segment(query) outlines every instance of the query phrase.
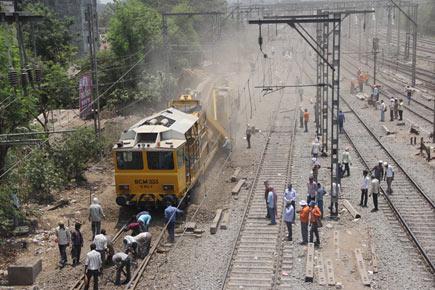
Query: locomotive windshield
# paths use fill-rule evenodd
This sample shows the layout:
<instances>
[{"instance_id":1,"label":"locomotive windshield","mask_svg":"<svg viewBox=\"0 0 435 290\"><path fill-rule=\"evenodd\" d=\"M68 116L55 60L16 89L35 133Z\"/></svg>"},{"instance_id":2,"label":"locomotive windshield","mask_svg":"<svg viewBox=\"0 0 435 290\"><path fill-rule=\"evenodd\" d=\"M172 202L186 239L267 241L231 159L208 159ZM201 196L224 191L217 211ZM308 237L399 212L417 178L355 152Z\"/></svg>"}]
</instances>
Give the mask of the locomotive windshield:
<instances>
[{"instance_id":1,"label":"locomotive windshield","mask_svg":"<svg viewBox=\"0 0 435 290\"><path fill-rule=\"evenodd\" d=\"M120 151L116 152L117 164L118 169L123 170L141 170L144 168L143 163L142 151Z\"/></svg>"},{"instance_id":2,"label":"locomotive windshield","mask_svg":"<svg viewBox=\"0 0 435 290\"><path fill-rule=\"evenodd\" d=\"M151 170L172 170L174 169L174 165L173 152L171 151L149 151L147 152L147 156L148 168Z\"/></svg>"}]
</instances>

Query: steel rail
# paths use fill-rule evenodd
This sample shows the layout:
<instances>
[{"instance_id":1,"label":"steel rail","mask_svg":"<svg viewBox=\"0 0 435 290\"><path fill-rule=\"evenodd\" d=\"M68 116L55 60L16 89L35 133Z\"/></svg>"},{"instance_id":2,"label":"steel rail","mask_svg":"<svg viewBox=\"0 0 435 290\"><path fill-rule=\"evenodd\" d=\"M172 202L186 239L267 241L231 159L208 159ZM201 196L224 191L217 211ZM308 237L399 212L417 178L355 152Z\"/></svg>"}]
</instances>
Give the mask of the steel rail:
<instances>
[{"instance_id":1,"label":"steel rail","mask_svg":"<svg viewBox=\"0 0 435 290\"><path fill-rule=\"evenodd\" d=\"M414 114L418 117L433 125L433 121L407 106L404 106L404 108ZM396 93L401 94L403 94L401 92L387 84L387 83L383 81L377 80L377 82L388 88ZM354 67L356 68L357 66L350 61L348 59L344 58L345 61L349 63ZM342 66L344 69L350 73L352 73L350 69L344 66ZM385 93L381 91L381 95L385 96L387 99L388 97ZM414 98L412 101L418 103Z\"/></svg>"},{"instance_id":2,"label":"steel rail","mask_svg":"<svg viewBox=\"0 0 435 290\"><path fill-rule=\"evenodd\" d=\"M404 95L404 92L401 92L397 89L386 83L384 82L386 81L380 81L378 78L377 82L381 83L384 86L388 88L394 92L395 93L400 95ZM411 100L416 103L433 113L435 112L433 108L414 98L414 99ZM406 109L413 113L418 115L424 119L432 124L433 124L433 121L419 114L419 113L412 109L407 106L404 106ZM353 63L347 58L343 59L345 60L353 66L353 67L358 68L358 66ZM428 82L425 83L428 85L432 86L435 84ZM404 72L408 75L410 75L408 72L407 74L404 70L400 70L400 71ZM369 58L373 63L373 60L370 56ZM432 78L435 77L435 73L434 72ZM386 59L387 61L391 61L392 62L391 60Z\"/></svg>"},{"instance_id":3,"label":"steel rail","mask_svg":"<svg viewBox=\"0 0 435 290\"><path fill-rule=\"evenodd\" d=\"M242 238L242 234L248 218L249 211L254 200L255 193L262 171L263 167L265 165L265 156L267 155L267 151L271 148L271 142L270 144L272 134L279 132L274 129L274 124L278 116L278 111L283 99L283 94L278 103L277 109L276 113L271 121L271 126L267 136L266 143L262 151L250 190L247 195L246 207L244 208L242 220L237 232L237 237L235 240L225 272L221 289L225 289L230 281L231 275L232 265ZM277 286L277 281L279 278L277 268L279 268L282 261L282 257L275 257L275 262L273 266L275 275L274 273L272 280L272 289ZM286 169L285 184L288 184L288 173L291 169L292 151L294 142L291 139L287 162ZM280 220L278 236L276 237L279 242L277 243L275 251L282 252L280 240L282 240L283 226L282 217ZM294 139L297 117L297 113L295 108L293 124L292 128L290 132L293 140Z\"/></svg>"},{"instance_id":4,"label":"steel rail","mask_svg":"<svg viewBox=\"0 0 435 290\"><path fill-rule=\"evenodd\" d=\"M435 205L434 203L414 180L406 171L400 164L397 160L370 129L364 121L360 117L343 97L341 99L347 106L352 112L363 126L378 144L385 152L388 156L390 158L395 162L397 166L407 178L410 183L417 189L419 194L426 200L432 211L435 209ZM432 273L435 273L435 266L429 255L421 244L418 239L413 232L413 230L394 203L390 198L384 189L381 187L382 192L384 193L383 195L390 207L393 211L397 217L399 221L405 229L420 252L431 269ZM371 169L358 149L348 133L344 130L345 134L349 141L352 145L367 169L371 171Z\"/></svg>"},{"instance_id":5,"label":"steel rail","mask_svg":"<svg viewBox=\"0 0 435 290\"><path fill-rule=\"evenodd\" d=\"M243 213L243 217L242 222L239 227L237 237L236 239L230 255L231 258L229 259L228 264L224 273L224 277L221 289L224 290L231 267L231 262L237 248L237 245L241 237L242 230L243 226L243 220L246 219L249 208L250 203L252 200L254 195L255 185L259 178L265 155L270 143L270 137L272 133L273 124L278 114L275 114L273 120L272 120L270 129L266 138L266 142L261 154L259 162L256 171L255 176L250 189L247 196L247 201ZM281 98L279 103L281 103L282 98ZM279 110L279 105L278 108Z\"/></svg>"},{"instance_id":6,"label":"steel rail","mask_svg":"<svg viewBox=\"0 0 435 290\"><path fill-rule=\"evenodd\" d=\"M77 289L81 289L84 287L85 283L85 275L84 273L70 289L73 290ZM116 243L116 242L124 231L127 226L127 224L125 224L115 235L112 239L111 241L113 244Z\"/></svg>"},{"instance_id":7,"label":"steel rail","mask_svg":"<svg viewBox=\"0 0 435 290\"><path fill-rule=\"evenodd\" d=\"M409 180L412 184L414 186L418 189L419 193L424 197L431 206L432 209L435 209L435 204L432 200L423 190L411 176L410 176L399 162L392 154L382 143L379 139L368 126L343 97L340 97L343 101L350 109L355 115L372 137L376 140L378 144L396 164L399 169L402 170L405 175Z\"/></svg>"}]
</instances>

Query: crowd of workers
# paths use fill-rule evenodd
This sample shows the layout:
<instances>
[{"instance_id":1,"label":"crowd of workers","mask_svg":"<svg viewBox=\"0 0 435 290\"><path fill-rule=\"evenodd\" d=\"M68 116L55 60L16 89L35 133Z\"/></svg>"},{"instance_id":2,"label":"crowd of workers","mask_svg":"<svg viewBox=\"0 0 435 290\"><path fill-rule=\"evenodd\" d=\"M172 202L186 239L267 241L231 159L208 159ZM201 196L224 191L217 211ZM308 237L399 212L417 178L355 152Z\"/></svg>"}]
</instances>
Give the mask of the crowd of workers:
<instances>
[{"instance_id":1,"label":"crowd of workers","mask_svg":"<svg viewBox=\"0 0 435 290\"><path fill-rule=\"evenodd\" d=\"M374 108L379 110L380 114L380 121L385 123L385 114L389 109L390 115L390 121L398 120L403 122L403 116L404 100L401 98L391 97L388 104L385 103L384 100L380 100L381 90L382 86L378 84L372 84L371 87L371 94L369 99L369 103L374 106ZM358 82L359 92L363 92L364 84L368 85L368 77L367 73L363 73L359 68L357 74L357 78ZM404 89L404 94L408 102L408 105L412 105L411 104L412 95L418 90L408 85ZM351 93L357 93L358 91L355 86L351 80ZM342 129L342 125L340 129Z\"/></svg>"},{"instance_id":2,"label":"crowd of workers","mask_svg":"<svg viewBox=\"0 0 435 290\"><path fill-rule=\"evenodd\" d=\"M297 193L292 184L288 185L282 196L284 204L283 215L283 220L286 224L288 231L287 241L293 241L292 227L295 223L296 219L296 212L299 212L302 240L300 244L305 245L315 239L314 245L319 248L320 244L319 228L322 227L322 220L324 216L324 197L329 194L318 180L319 169L321 168L319 156L321 153L322 147L318 138L315 138L311 145L311 169L307 185L306 194L306 198L299 201L300 208L296 210L296 205ZM378 197L380 193L380 185L381 181L386 181L387 187L386 194L392 194L392 183L394 179L394 170L392 165L382 161L381 161L370 171L364 169L362 173L361 190L361 197L359 206L367 208L368 196L373 197L373 207L372 212L378 211ZM265 188L264 195L267 211L266 219L270 219L269 225L276 225L277 209L277 204L281 201L275 190L267 180L264 183ZM338 200L341 195L341 184L333 183L331 188L330 197L330 204L329 208L331 217L338 217ZM339 163L339 172L342 178L351 176L350 167L352 165L350 152L350 148L346 148L341 155L341 163ZM300 127L303 128L302 124L303 118L302 116Z\"/></svg>"},{"instance_id":3,"label":"crowd of workers","mask_svg":"<svg viewBox=\"0 0 435 290\"><path fill-rule=\"evenodd\" d=\"M104 266L109 266L114 265L116 268L115 285L127 284L131 278L131 265L136 258L143 259L148 255L150 249L152 236L149 230L150 223L152 218L148 211L143 211L133 216L124 228L124 232L132 232L124 236L123 241L123 249L116 252L111 238L101 226L102 220L105 219L105 214L97 198L94 198L89 208L89 220L91 224L92 237L90 246L90 250L86 255L84 267L85 277L85 284L84 289L89 289L90 281L93 278L93 290L99 289L99 276L102 274ZM76 221L74 229L70 232L63 222L59 222L55 232L60 255L59 267L62 268L66 266L67 260L67 248L71 245L72 266L74 267L80 264L81 250L84 244L83 235L81 231L81 223ZM168 234L168 241L172 244L175 240L175 226L177 214L182 214L181 210L169 203L164 211ZM121 284L121 275L125 275L125 279Z\"/></svg>"}]
</instances>

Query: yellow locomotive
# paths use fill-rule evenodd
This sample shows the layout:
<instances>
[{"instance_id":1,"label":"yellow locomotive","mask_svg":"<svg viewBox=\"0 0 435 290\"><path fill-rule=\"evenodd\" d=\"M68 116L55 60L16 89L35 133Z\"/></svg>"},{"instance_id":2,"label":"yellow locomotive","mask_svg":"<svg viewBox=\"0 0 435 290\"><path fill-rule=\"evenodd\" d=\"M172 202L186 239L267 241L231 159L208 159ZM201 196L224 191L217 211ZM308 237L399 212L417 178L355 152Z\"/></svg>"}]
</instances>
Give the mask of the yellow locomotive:
<instances>
[{"instance_id":1,"label":"yellow locomotive","mask_svg":"<svg viewBox=\"0 0 435 290\"><path fill-rule=\"evenodd\" d=\"M168 108L149 117L143 119L122 133L119 142L114 145L113 152L115 167L116 204L122 206L156 207L169 202L187 201L189 198L183 198L196 183L202 171L204 170L218 148L221 141L226 135L225 131L216 120L207 120L206 114L202 108L199 100L195 100L191 95L183 95L177 100L171 101Z\"/></svg>"}]
</instances>

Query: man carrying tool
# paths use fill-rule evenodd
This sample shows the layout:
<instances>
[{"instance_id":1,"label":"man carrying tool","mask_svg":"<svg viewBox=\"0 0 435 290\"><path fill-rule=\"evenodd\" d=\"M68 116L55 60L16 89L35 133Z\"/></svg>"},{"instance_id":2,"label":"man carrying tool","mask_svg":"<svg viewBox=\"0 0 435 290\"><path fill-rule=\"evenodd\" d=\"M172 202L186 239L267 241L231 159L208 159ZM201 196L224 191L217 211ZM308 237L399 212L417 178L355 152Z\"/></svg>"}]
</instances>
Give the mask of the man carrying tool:
<instances>
[{"instance_id":1,"label":"man carrying tool","mask_svg":"<svg viewBox=\"0 0 435 290\"><path fill-rule=\"evenodd\" d=\"M176 217L177 213L183 213L183 211L178 209L178 208L173 206L169 203L164 212L165 219L167 224L168 238L169 243L174 243L175 239L175 229Z\"/></svg>"}]
</instances>

